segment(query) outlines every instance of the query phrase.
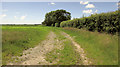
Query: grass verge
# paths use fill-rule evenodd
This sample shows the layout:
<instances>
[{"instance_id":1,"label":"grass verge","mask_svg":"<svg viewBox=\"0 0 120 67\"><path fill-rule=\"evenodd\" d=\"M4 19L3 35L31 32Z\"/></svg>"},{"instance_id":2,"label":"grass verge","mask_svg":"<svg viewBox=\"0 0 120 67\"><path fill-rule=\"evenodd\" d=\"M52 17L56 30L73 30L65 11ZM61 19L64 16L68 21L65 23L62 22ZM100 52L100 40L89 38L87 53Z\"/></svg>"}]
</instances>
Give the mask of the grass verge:
<instances>
[{"instance_id":1,"label":"grass verge","mask_svg":"<svg viewBox=\"0 0 120 67\"><path fill-rule=\"evenodd\" d=\"M81 29L71 28L64 28L64 30L62 30L74 38L75 41L79 44L80 44L80 45L84 50L87 55L88 58L90 58L94 65L117 65L118 63L118 36L114 35L111 35L102 33L94 32L86 31Z\"/></svg>"}]
</instances>

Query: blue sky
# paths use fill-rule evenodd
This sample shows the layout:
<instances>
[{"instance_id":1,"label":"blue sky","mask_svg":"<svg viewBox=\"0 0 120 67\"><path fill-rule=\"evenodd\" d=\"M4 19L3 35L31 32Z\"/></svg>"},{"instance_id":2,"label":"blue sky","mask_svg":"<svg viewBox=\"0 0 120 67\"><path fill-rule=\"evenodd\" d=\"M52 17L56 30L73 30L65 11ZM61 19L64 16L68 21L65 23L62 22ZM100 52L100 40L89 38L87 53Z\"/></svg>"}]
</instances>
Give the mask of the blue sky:
<instances>
[{"instance_id":1,"label":"blue sky","mask_svg":"<svg viewBox=\"0 0 120 67\"><path fill-rule=\"evenodd\" d=\"M117 8L117 5L118 7L117 2L89 2L85 1L87 2L79 1L81 2L3 2L2 5L2 15L1 13L0 18L2 18L2 20L1 24L39 24L44 20L45 16L45 14L51 11L59 9L63 9L71 13L72 18L79 18L83 16L84 13L85 16L89 16L91 14L97 13L108 12L115 11L119 8Z\"/></svg>"},{"instance_id":2,"label":"blue sky","mask_svg":"<svg viewBox=\"0 0 120 67\"><path fill-rule=\"evenodd\" d=\"M82 0L0 0L3 2L52 2L50 1L57 2L80 2ZM97 2L116 2L120 1L120 0L84 0L84 1Z\"/></svg>"}]
</instances>

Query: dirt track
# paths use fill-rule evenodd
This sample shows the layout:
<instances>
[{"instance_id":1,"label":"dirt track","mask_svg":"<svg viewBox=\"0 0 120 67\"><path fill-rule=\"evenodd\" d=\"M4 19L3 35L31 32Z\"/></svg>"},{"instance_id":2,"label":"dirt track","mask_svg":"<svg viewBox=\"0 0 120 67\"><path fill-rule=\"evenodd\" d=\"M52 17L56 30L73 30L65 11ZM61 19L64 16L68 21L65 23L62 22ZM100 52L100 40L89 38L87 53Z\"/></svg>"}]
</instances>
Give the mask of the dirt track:
<instances>
[{"instance_id":1,"label":"dirt track","mask_svg":"<svg viewBox=\"0 0 120 67\"><path fill-rule=\"evenodd\" d=\"M57 38L55 33L54 32L50 32L46 39L47 40L42 41L39 45L33 48L31 48L27 50L24 51L22 56L17 58L21 59L22 60L18 62L14 62L7 64L10 65L51 65L56 63L57 62L49 63L49 62L45 60L45 57L46 53L47 53L53 50L58 47L59 47L61 46L56 46L53 44L59 44L63 42L61 40L60 42ZM76 51L79 52L83 63L83 65L87 65L91 64L91 63L86 56L83 49L82 49L80 45L75 42L72 37L71 37L67 34L65 32L61 32L61 34L65 36L65 37L71 41L76 48Z\"/></svg>"}]
</instances>

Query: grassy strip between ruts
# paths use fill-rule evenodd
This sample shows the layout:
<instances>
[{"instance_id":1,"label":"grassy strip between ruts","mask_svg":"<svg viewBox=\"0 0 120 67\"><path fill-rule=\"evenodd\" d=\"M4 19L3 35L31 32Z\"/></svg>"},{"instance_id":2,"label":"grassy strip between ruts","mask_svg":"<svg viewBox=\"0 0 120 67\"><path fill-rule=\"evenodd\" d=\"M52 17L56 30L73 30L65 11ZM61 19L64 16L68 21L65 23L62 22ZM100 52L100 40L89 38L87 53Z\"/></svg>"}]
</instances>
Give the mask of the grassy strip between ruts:
<instances>
[{"instance_id":1,"label":"grassy strip between ruts","mask_svg":"<svg viewBox=\"0 0 120 67\"><path fill-rule=\"evenodd\" d=\"M87 55L88 58L90 58L94 65L117 65L118 63L118 36L114 35L104 34L105 33L92 32L81 29L79 30L80 29L70 28L64 28L64 30L61 30L65 32L74 38L75 41L79 44L80 44L80 45L84 50Z\"/></svg>"},{"instance_id":2,"label":"grassy strip between ruts","mask_svg":"<svg viewBox=\"0 0 120 67\"><path fill-rule=\"evenodd\" d=\"M46 60L50 62L51 63L55 61L56 62L58 62L54 64L56 65L58 64L61 65L81 65L82 63L82 61L81 61L79 53L78 54L75 50L75 47L72 43L72 42L67 39L62 35L60 34L60 30L58 29L54 29L54 31L57 35L58 40L64 40L62 44L60 44L64 47L60 49L55 49L52 51L46 54Z\"/></svg>"},{"instance_id":3,"label":"grassy strip between ruts","mask_svg":"<svg viewBox=\"0 0 120 67\"><path fill-rule=\"evenodd\" d=\"M11 58L14 56L22 56L22 52L27 49L33 47L34 47L39 44L42 40L46 39L47 34L49 33L50 29L49 27L39 26L2 26L2 64L4 65L9 62L13 61L15 60Z\"/></svg>"}]
</instances>

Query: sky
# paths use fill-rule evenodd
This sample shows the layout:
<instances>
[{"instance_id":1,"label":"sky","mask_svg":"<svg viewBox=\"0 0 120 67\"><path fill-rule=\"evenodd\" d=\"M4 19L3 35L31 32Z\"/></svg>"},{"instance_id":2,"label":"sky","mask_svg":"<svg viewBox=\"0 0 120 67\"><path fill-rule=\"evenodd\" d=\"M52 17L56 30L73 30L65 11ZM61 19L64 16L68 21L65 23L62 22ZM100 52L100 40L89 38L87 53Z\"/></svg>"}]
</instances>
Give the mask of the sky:
<instances>
[{"instance_id":1,"label":"sky","mask_svg":"<svg viewBox=\"0 0 120 67\"><path fill-rule=\"evenodd\" d=\"M85 1L81 1L79 2L2 2L2 10L1 9L0 11L2 11L2 15L1 13L0 15L0 19L2 19L2 23L1 21L0 24L41 24L42 21L44 21L45 15L47 13L51 11L53 11L59 9L63 9L71 13L72 19L75 18L81 18L83 15L88 16L95 13L99 13L97 14L104 12L109 12L118 10L117 3L118 2L91 2Z\"/></svg>"},{"instance_id":2,"label":"sky","mask_svg":"<svg viewBox=\"0 0 120 67\"><path fill-rule=\"evenodd\" d=\"M50 1L57 2L80 2L82 0L0 0L3 2L52 2ZM116 2L120 1L120 0L84 0L84 1L97 2Z\"/></svg>"}]
</instances>

